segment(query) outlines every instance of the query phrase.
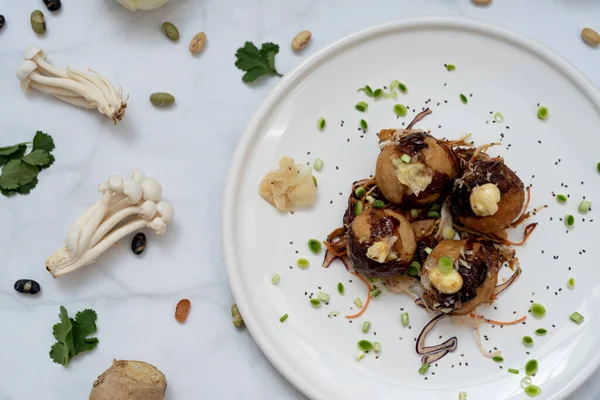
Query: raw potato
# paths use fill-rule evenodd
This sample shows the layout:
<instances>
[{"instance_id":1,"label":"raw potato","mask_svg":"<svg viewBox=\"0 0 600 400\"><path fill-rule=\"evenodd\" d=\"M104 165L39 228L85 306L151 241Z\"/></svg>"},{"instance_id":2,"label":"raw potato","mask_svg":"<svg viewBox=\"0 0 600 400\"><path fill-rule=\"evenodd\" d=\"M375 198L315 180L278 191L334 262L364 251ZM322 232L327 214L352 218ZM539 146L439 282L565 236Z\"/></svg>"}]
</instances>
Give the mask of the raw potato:
<instances>
[{"instance_id":1,"label":"raw potato","mask_svg":"<svg viewBox=\"0 0 600 400\"><path fill-rule=\"evenodd\" d=\"M186 320L188 316L191 305L191 302L187 299L183 299L178 302L178 303L176 307L175 317L178 322L183 324Z\"/></svg>"},{"instance_id":2,"label":"raw potato","mask_svg":"<svg viewBox=\"0 0 600 400\"><path fill-rule=\"evenodd\" d=\"M89 400L163 400L165 395L167 384L165 375L152 365L141 361L113 360L113 365L101 375L97 379L94 383L90 395Z\"/></svg>"}]
</instances>

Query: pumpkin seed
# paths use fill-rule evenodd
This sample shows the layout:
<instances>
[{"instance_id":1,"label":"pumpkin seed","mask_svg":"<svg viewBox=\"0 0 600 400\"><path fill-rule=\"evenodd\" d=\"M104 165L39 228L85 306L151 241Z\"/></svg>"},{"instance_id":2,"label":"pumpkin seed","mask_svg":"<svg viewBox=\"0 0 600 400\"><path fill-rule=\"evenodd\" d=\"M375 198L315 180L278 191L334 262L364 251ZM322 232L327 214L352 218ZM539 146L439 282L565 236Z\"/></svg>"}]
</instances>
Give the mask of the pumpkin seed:
<instances>
[{"instance_id":1,"label":"pumpkin seed","mask_svg":"<svg viewBox=\"0 0 600 400\"><path fill-rule=\"evenodd\" d=\"M164 22L162 25L162 29L163 31L169 39L173 41L177 41L178 40L180 35L178 30L176 26L170 22Z\"/></svg>"},{"instance_id":2,"label":"pumpkin seed","mask_svg":"<svg viewBox=\"0 0 600 400\"><path fill-rule=\"evenodd\" d=\"M31 25L34 32L38 34L44 34L46 30L45 16L44 15L42 11L38 10L34 10L31 14L30 19Z\"/></svg>"},{"instance_id":3,"label":"pumpkin seed","mask_svg":"<svg viewBox=\"0 0 600 400\"><path fill-rule=\"evenodd\" d=\"M175 101L175 97L168 93L164 92L159 92L151 94L150 98L150 102L155 106L160 107L164 107L172 105Z\"/></svg>"}]
</instances>

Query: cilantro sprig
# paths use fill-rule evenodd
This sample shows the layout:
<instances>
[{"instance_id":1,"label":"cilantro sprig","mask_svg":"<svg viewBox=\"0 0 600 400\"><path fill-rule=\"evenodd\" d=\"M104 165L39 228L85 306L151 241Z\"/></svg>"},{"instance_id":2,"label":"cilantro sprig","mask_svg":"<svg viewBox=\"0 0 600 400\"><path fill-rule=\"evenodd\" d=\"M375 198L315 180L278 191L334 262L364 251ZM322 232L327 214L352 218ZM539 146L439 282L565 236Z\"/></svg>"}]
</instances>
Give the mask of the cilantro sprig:
<instances>
[{"instance_id":1,"label":"cilantro sprig","mask_svg":"<svg viewBox=\"0 0 600 400\"><path fill-rule=\"evenodd\" d=\"M87 338L87 336L97 331L96 323L97 315L95 311L88 309L78 312L75 319L69 318L67 311L64 306L61 306L59 317L61 322L53 326L53 334L57 341L52 347L50 351L50 357L54 362L62 365L68 367L70 360L75 356L80 353L94 349L100 341L96 338Z\"/></svg>"},{"instance_id":2,"label":"cilantro sprig","mask_svg":"<svg viewBox=\"0 0 600 400\"><path fill-rule=\"evenodd\" d=\"M38 131L31 142L20 143L12 146L0 147L0 167L2 167L2 172L0 176L0 191L3 195L8 196L18 193L26 196L38 184L38 175L40 171L49 167L54 163L55 159L51 153L55 147L54 142L51 136L40 131ZM27 148L31 144L33 149L26 155Z\"/></svg>"},{"instance_id":3,"label":"cilantro sprig","mask_svg":"<svg viewBox=\"0 0 600 400\"><path fill-rule=\"evenodd\" d=\"M263 43L260 50L251 42L247 41L244 46L238 49L235 55L236 59L235 66L239 69L246 72L241 79L246 83L253 82L260 77L264 75L273 75L281 77L283 75L278 72L275 66L275 57L279 50L279 45L272 43Z\"/></svg>"}]
</instances>

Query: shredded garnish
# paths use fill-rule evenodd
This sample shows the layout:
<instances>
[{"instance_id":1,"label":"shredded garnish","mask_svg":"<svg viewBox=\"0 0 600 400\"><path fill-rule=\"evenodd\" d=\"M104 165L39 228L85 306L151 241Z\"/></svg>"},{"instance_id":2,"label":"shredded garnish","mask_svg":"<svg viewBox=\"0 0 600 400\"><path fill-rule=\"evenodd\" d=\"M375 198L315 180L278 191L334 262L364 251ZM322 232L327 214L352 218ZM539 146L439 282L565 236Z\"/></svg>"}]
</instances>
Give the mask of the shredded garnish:
<instances>
[{"instance_id":1,"label":"shredded garnish","mask_svg":"<svg viewBox=\"0 0 600 400\"><path fill-rule=\"evenodd\" d=\"M492 358L501 355L501 351L497 350L492 352L488 352L483 346L481 339L480 331L479 326L479 322L477 314L474 314L475 326L475 337L480 351L483 356L488 358Z\"/></svg>"},{"instance_id":2,"label":"shredded garnish","mask_svg":"<svg viewBox=\"0 0 600 400\"><path fill-rule=\"evenodd\" d=\"M528 317L524 316L518 319L511 321L498 321L491 319L485 318L484 316L480 315L476 315L475 313L471 313L470 316L477 319L480 319L487 323L497 325L514 325L522 322L526 320L527 318Z\"/></svg>"},{"instance_id":3,"label":"shredded garnish","mask_svg":"<svg viewBox=\"0 0 600 400\"><path fill-rule=\"evenodd\" d=\"M366 310L369 305L371 298L371 286L369 282L359 274L354 272L349 272L359 278L362 281L367 285L368 290L367 295L367 299L362 308L358 313L352 315L348 315L344 317L348 319L353 319L358 317L362 315Z\"/></svg>"}]
</instances>

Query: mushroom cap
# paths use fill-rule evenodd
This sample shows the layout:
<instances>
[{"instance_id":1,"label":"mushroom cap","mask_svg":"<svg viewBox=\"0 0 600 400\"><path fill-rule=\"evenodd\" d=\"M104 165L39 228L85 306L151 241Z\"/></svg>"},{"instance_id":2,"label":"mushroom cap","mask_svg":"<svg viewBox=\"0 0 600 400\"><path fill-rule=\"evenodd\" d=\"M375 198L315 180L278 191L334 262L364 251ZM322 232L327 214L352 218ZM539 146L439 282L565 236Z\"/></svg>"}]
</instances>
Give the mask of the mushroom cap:
<instances>
[{"instance_id":1,"label":"mushroom cap","mask_svg":"<svg viewBox=\"0 0 600 400\"><path fill-rule=\"evenodd\" d=\"M18 68L16 72L16 75L19 80L22 81L26 80L32 72L36 70L37 68L38 67L36 63L30 60L25 60Z\"/></svg>"},{"instance_id":2,"label":"mushroom cap","mask_svg":"<svg viewBox=\"0 0 600 400\"><path fill-rule=\"evenodd\" d=\"M167 224L166 223L162 218L157 217L152 220L148 226L150 228L154 230L157 235L161 235L165 233L166 233L167 228Z\"/></svg>"},{"instance_id":3,"label":"mushroom cap","mask_svg":"<svg viewBox=\"0 0 600 400\"><path fill-rule=\"evenodd\" d=\"M123 192L123 178L117 175L114 175L109 178L108 182L108 186L111 191L117 194L119 194Z\"/></svg>"},{"instance_id":4,"label":"mushroom cap","mask_svg":"<svg viewBox=\"0 0 600 400\"><path fill-rule=\"evenodd\" d=\"M23 56L25 60L32 60L35 56L39 54L42 58L42 59L46 59L47 57L43 50L40 46L36 45L31 45L24 51L24 55Z\"/></svg>"},{"instance_id":5,"label":"mushroom cap","mask_svg":"<svg viewBox=\"0 0 600 400\"><path fill-rule=\"evenodd\" d=\"M148 200L141 205L139 215L143 217L145 219L149 219L153 218L156 215L157 207L155 202Z\"/></svg>"},{"instance_id":6,"label":"mushroom cap","mask_svg":"<svg viewBox=\"0 0 600 400\"><path fill-rule=\"evenodd\" d=\"M31 80L29 79L25 79L20 81L20 86L23 91L23 92L28 93L31 88Z\"/></svg>"},{"instance_id":7,"label":"mushroom cap","mask_svg":"<svg viewBox=\"0 0 600 400\"><path fill-rule=\"evenodd\" d=\"M156 180L152 178L146 178L141 182L141 186L143 190L143 196L144 200L151 200L157 202L161 201L162 191L162 187L160 183Z\"/></svg>"},{"instance_id":8,"label":"mushroom cap","mask_svg":"<svg viewBox=\"0 0 600 400\"><path fill-rule=\"evenodd\" d=\"M140 183L133 179L127 179L123 181L123 193L128 197L130 204L137 204L142 198L143 192Z\"/></svg>"},{"instance_id":9,"label":"mushroom cap","mask_svg":"<svg viewBox=\"0 0 600 400\"><path fill-rule=\"evenodd\" d=\"M173 218L174 214L174 210L172 206L168 203L163 201L159 201L161 202L157 203L156 208L158 212L166 223L169 223Z\"/></svg>"},{"instance_id":10,"label":"mushroom cap","mask_svg":"<svg viewBox=\"0 0 600 400\"><path fill-rule=\"evenodd\" d=\"M108 182L104 181L103 181L99 183L98 187L98 191L101 193L105 193L108 189Z\"/></svg>"},{"instance_id":11,"label":"mushroom cap","mask_svg":"<svg viewBox=\"0 0 600 400\"><path fill-rule=\"evenodd\" d=\"M138 182L139 183L141 183L146 177L145 173L138 169L134 169L132 173L132 179Z\"/></svg>"}]
</instances>

